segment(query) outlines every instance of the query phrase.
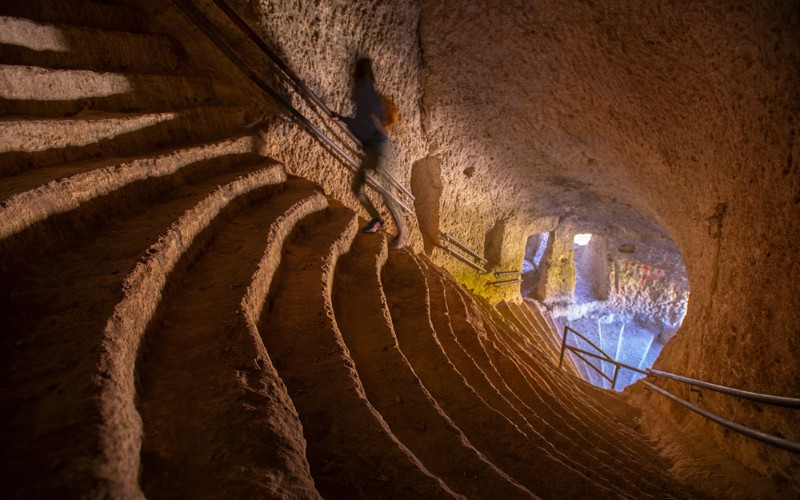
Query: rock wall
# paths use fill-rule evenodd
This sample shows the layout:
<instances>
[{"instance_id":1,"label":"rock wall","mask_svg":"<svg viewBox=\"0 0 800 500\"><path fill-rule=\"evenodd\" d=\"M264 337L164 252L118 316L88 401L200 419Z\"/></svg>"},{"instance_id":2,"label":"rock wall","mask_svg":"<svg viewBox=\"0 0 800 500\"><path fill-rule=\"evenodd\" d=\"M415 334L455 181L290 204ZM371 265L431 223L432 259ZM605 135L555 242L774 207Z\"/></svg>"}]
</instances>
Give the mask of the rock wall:
<instances>
[{"instance_id":1,"label":"rock wall","mask_svg":"<svg viewBox=\"0 0 800 500\"><path fill-rule=\"evenodd\" d=\"M609 259L606 237L599 235L593 235L587 244L582 246L575 246L576 286L578 290L584 289L588 297L595 300L607 300L609 296L609 263ZM581 279L585 280L584 284L579 283Z\"/></svg>"},{"instance_id":2,"label":"rock wall","mask_svg":"<svg viewBox=\"0 0 800 500\"><path fill-rule=\"evenodd\" d=\"M420 6L415 2L297 2L286 0L255 0L246 2L241 0L231 4L254 25L294 72L335 112L345 115L353 113L353 106L350 96L355 61L360 57L372 58L378 91L391 98L398 107L399 117L391 132L395 147L392 169L394 177L407 188L411 187L411 165L427 156L427 145L422 132L418 102L421 96L421 55L417 37L417 28ZM292 172L313 180L365 217L366 213L355 198L350 195L349 176L345 166L308 135L300 125L283 119L273 119L263 131L268 154L286 163ZM357 152L331 119L314 113L301 99L287 91L292 102L308 119L335 138L357 158ZM421 250L422 243L415 219L407 216L412 246ZM388 214L382 207L375 192L369 194L383 213ZM430 195L421 193L423 199Z\"/></svg>"},{"instance_id":3,"label":"rock wall","mask_svg":"<svg viewBox=\"0 0 800 500\"><path fill-rule=\"evenodd\" d=\"M484 3L426 2L422 12L422 40L426 74L425 99L430 140L439 144L444 188L442 215L477 241L496 220L532 219L559 214L607 227L625 227L655 241L671 237L683 255L691 285L691 301L683 328L662 354L656 367L741 388L784 395L800 395L797 361L800 347L798 331L798 227L800 220L797 125L798 95L798 15L797 2L695 2L573 2L530 5L525 2ZM681 428L713 437L717 445L751 466L778 479L792 477L793 458L727 433L655 396L643 395L644 404L679 421ZM797 440L800 430L788 414L744 403L706 397L707 406L717 412ZM462 173L467 164L476 168L469 180Z\"/></svg>"},{"instance_id":4,"label":"rock wall","mask_svg":"<svg viewBox=\"0 0 800 500\"><path fill-rule=\"evenodd\" d=\"M659 340L664 344L675 335L685 316L689 299L690 289L685 267L681 254L671 242L650 242L651 246L634 245L612 240L610 244L611 249L609 257L612 266L609 270L609 280L611 287L610 303L616 310L625 311L651 330L659 334Z\"/></svg>"},{"instance_id":5,"label":"rock wall","mask_svg":"<svg viewBox=\"0 0 800 500\"><path fill-rule=\"evenodd\" d=\"M574 234L562 225L553 233L552 246L548 246L543 257L543 267L537 294L538 299L549 305L569 303L573 300L576 283L575 254L573 240Z\"/></svg>"},{"instance_id":6,"label":"rock wall","mask_svg":"<svg viewBox=\"0 0 800 500\"><path fill-rule=\"evenodd\" d=\"M379 86L399 103L397 178L410 185L413 164L429 166L419 180L434 179L435 189L423 192L426 232L447 231L481 254L494 241L498 269L520 268L527 235L554 229L558 220L569 219L600 235L623 229L646 241L673 240L683 256L692 292L685 324L661 355L656 367L740 388L783 395L800 395L799 267L800 201L799 148L797 137L800 10L794 0L736 2L551 2L534 4L520 0L501 2L300 2L260 0L237 4L252 15L294 68L336 111L349 112L349 73L358 54L374 57ZM654 416L647 427L657 436L660 417L667 414L681 431L712 438L725 452L776 480L791 480L798 460L728 433L637 387L632 391ZM331 175L341 169L293 124L275 123L264 136L273 155L341 197L349 190L344 177ZM716 412L798 441L800 430L790 414L707 395L704 403ZM491 297L516 292L482 286L486 278L436 252L434 259L475 290ZM503 221L502 242L487 237ZM688 388L674 388L688 398ZM417 233L414 248L423 248Z\"/></svg>"}]
</instances>

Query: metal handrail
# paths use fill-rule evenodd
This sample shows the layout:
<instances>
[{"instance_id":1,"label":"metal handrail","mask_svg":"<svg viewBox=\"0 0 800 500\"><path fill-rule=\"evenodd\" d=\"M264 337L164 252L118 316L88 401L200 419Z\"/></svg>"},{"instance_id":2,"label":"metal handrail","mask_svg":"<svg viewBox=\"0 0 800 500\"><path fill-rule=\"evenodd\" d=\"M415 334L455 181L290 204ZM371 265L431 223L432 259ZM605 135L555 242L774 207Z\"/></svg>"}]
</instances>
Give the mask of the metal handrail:
<instances>
[{"instance_id":1,"label":"metal handrail","mask_svg":"<svg viewBox=\"0 0 800 500\"><path fill-rule=\"evenodd\" d=\"M520 279L511 279L513 280L508 280L492 282L490 284L494 285L496 287L504 286L505 285L517 283L520 283L524 280Z\"/></svg>"},{"instance_id":2,"label":"metal handrail","mask_svg":"<svg viewBox=\"0 0 800 500\"><path fill-rule=\"evenodd\" d=\"M216 35L203 16L193 7L183 0L174 0L177 5L226 56L241 71L252 81L278 103L289 115L293 119L298 121L317 139L337 153L351 171L355 172L359 164L354 160L341 148L296 109L254 72ZM409 214L413 216L413 211L382 186L373 179L367 178L368 185L389 197Z\"/></svg>"},{"instance_id":3,"label":"metal handrail","mask_svg":"<svg viewBox=\"0 0 800 500\"><path fill-rule=\"evenodd\" d=\"M223 0L212 0L228 17L232 21L253 41L288 78L297 92L311 100L324 111L327 116L331 116L332 112L326 105L314 92L310 90L293 70L276 54L238 13L233 9ZM357 140L347 127L339 125L353 140Z\"/></svg>"},{"instance_id":4,"label":"metal handrail","mask_svg":"<svg viewBox=\"0 0 800 500\"><path fill-rule=\"evenodd\" d=\"M796 454L800 454L800 443L795 442L762 432L724 418L716 414L703 409L643 379L642 383L647 387L704 417L712 421L741 434L773 446Z\"/></svg>"},{"instance_id":5,"label":"metal handrail","mask_svg":"<svg viewBox=\"0 0 800 500\"><path fill-rule=\"evenodd\" d=\"M201 14L182 0L175 0L179 7L244 74L270 96L288 113L291 118L298 121L318 140L332 149L353 173L357 170L358 164L341 148L250 69L214 32ZM263 51L289 80L296 91L303 97L317 105L327 117L333 113L318 96L306 86L298 76L228 4L222 0L213 0L216 5ZM443 233L443 237L474 258L478 260L478 265L452 249L442 246L446 252L482 273L486 273L485 265L488 261L448 234ZM368 185L394 200L407 214L414 215L412 210L373 178L369 174L366 179ZM383 172L384 178L391 184L413 201L414 197L390 172ZM338 125L354 142L360 146L359 142L346 126L337 120Z\"/></svg>"},{"instance_id":6,"label":"metal handrail","mask_svg":"<svg viewBox=\"0 0 800 500\"><path fill-rule=\"evenodd\" d=\"M497 277L507 276L516 275L522 274L522 271L504 271L500 272L494 272L494 276Z\"/></svg>"},{"instance_id":7,"label":"metal handrail","mask_svg":"<svg viewBox=\"0 0 800 500\"><path fill-rule=\"evenodd\" d=\"M587 338L577 331L565 324L564 329L564 333L562 341L562 346L561 357L563 360L564 352L565 348L570 348L574 347L566 344L568 332L572 332L573 333L585 341L591 346L604 356L604 361L615 362L612 358L599 347Z\"/></svg>"},{"instance_id":8,"label":"metal handrail","mask_svg":"<svg viewBox=\"0 0 800 500\"><path fill-rule=\"evenodd\" d=\"M583 357L582 353L592 355L586 351L578 349L571 349L575 355L596 372L602 377L613 385L614 384L614 380L606 375L601 369L597 367L588 360Z\"/></svg>"},{"instance_id":9,"label":"metal handrail","mask_svg":"<svg viewBox=\"0 0 800 500\"><path fill-rule=\"evenodd\" d=\"M456 239L451 235L447 233L443 232L441 235L443 239L453 244L480 262L481 266L485 266L488 262L487 260L470 249L467 246Z\"/></svg>"},{"instance_id":10,"label":"metal handrail","mask_svg":"<svg viewBox=\"0 0 800 500\"><path fill-rule=\"evenodd\" d=\"M298 93L318 106L326 116L331 116L333 112L302 80L264 41L258 33L232 8L223 0L212 0L225 14L233 22L261 49L289 80L293 87ZM389 182L413 201L415 197L387 171L385 175ZM338 121L336 123L354 143L360 145L360 142L342 122Z\"/></svg>"},{"instance_id":11,"label":"metal handrail","mask_svg":"<svg viewBox=\"0 0 800 500\"><path fill-rule=\"evenodd\" d=\"M568 349L613 385L614 390L620 368L631 370L646 375L668 378L695 386L704 388L735 397L754 401L766 404L796 409L800 408L800 399L756 393L728 387L663 371L650 369L643 370L616 361L584 336L570 327L565 325L559 367L562 367L565 351ZM800 454L800 443L771 435L729 420L709 411L705 410L646 380L641 380L645 386L710 420L734 431L773 446L793 453ZM596 354L567 344L567 336L570 331L574 333L599 351L601 355ZM584 355L614 364L615 368L613 378L609 377L600 369L583 357Z\"/></svg>"},{"instance_id":12,"label":"metal handrail","mask_svg":"<svg viewBox=\"0 0 800 500\"><path fill-rule=\"evenodd\" d=\"M590 352L573 346L568 346L568 349L573 352L582 354L587 355L596 359L613 364L621 368L627 369L641 374L647 375L646 371L618 361L610 359L604 357Z\"/></svg>"},{"instance_id":13,"label":"metal handrail","mask_svg":"<svg viewBox=\"0 0 800 500\"><path fill-rule=\"evenodd\" d=\"M562 367L566 350L570 350L574 354L611 384L611 389L615 390L620 369L625 369L647 375L647 372L635 367L619 362L612 358L604 351L587 338L569 326L565 325L559 364L559 370ZM600 353L600 355L567 344L567 337L569 332L572 332L586 342ZM613 378L606 375L603 370L598 368L582 355L586 355L614 365L614 371Z\"/></svg>"},{"instance_id":14,"label":"metal handrail","mask_svg":"<svg viewBox=\"0 0 800 500\"><path fill-rule=\"evenodd\" d=\"M464 256L452 249L443 245L439 247L451 255L464 263L472 267L478 271L482 273L487 273L486 269Z\"/></svg>"},{"instance_id":15,"label":"metal handrail","mask_svg":"<svg viewBox=\"0 0 800 500\"><path fill-rule=\"evenodd\" d=\"M800 409L800 398L794 398L757 393L728 387L692 378L682 376L658 370L647 369L646 372L652 375L668 378L724 394L743 399L746 399L766 404L796 409Z\"/></svg>"}]
</instances>

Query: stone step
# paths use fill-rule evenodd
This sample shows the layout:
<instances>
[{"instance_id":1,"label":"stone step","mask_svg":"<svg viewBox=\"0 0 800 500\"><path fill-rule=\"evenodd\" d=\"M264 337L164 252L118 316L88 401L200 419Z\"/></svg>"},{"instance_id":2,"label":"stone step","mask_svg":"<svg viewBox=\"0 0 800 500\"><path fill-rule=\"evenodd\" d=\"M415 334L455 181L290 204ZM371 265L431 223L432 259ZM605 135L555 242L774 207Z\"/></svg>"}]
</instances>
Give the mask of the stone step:
<instances>
[{"instance_id":1,"label":"stone step","mask_svg":"<svg viewBox=\"0 0 800 500\"><path fill-rule=\"evenodd\" d=\"M419 318L429 317L430 303L421 270L413 257L405 251L391 253L382 277L395 331L402 351L409 360L420 379L442 408L481 452L495 464L535 494L543 497L581 495L591 494L598 497L616 497L613 493L592 481L554 457L541 445L533 442L515 425L502 414L490 407L458 372L445 354L432 324L420 323Z\"/></svg>"},{"instance_id":2,"label":"stone step","mask_svg":"<svg viewBox=\"0 0 800 500\"><path fill-rule=\"evenodd\" d=\"M533 312L527 303L523 302L521 303L512 303L508 304L514 314L523 322L528 326L531 335L535 337L542 350L553 363L554 365L558 366L560 355L560 344L556 339L549 325L541 318Z\"/></svg>"},{"instance_id":3,"label":"stone step","mask_svg":"<svg viewBox=\"0 0 800 500\"><path fill-rule=\"evenodd\" d=\"M0 16L0 61L6 64L39 66L50 68L152 73L169 73L177 71L181 64L181 50L176 41L161 35L131 33L122 31L113 31L61 24L42 23L20 17Z\"/></svg>"},{"instance_id":4,"label":"stone step","mask_svg":"<svg viewBox=\"0 0 800 500\"><path fill-rule=\"evenodd\" d=\"M454 309L454 302L448 298L442 276L434 271L422 260L418 259L418 264L423 273L428 292L431 318L437 338L445 355L455 369L487 404L514 424L530 439L542 443L547 443L544 438L536 434L530 424L512 400L491 381L483 366L479 366L471 353L466 350L460 339L468 327L464 321L460 321L458 309ZM551 454L555 452L554 448L550 450Z\"/></svg>"},{"instance_id":5,"label":"stone step","mask_svg":"<svg viewBox=\"0 0 800 500\"><path fill-rule=\"evenodd\" d=\"M522 328L526 327L527 323L523 323L518 317L519 312L515 313L512 309L512 305L507 303L496 304L495 309L499 312L503 319L511 326L513 331L518 331ZM568 370L584 380L593 380L590 370L583 363L578 360L574 362L572 353L566 352L563 365L567 366ZM525 342L526 349L530 349L534 348L557 366L560 361L560 343L558 346L558 354L554 357L548 353L548 349L542 345L545 342ZM545 321L541 313L539 317L544 324L547 332L553 331L549 323ZM538 322L535 326L539 326L542 324Z\"/></svg>"},{"instance_id":6,"label":"stone step","mask_svg":"<svg viewBox=\"0 0 800 500\"><path fill-rule=\"evenodd\" d=\"M513 330L519 333L520 337L525 344L531 348L543 353L545 352L545 348L538 340L534 332L531 331L531 327L525 319L519 317L517 312L511 303L504 301L497 304L496 308L508 323L513 326Z\"/></svg>"},{"instance_id":7,"label":"stone step","mask_svg":"<svg viewBox=\"0 0 800 500\"><path fill-rule=\"evenodd\" d=\"M271 394L262 384L276 382L276 378L257 363L258 351L240 316L240 304L268 241L271 223L296 207L306 211L320 204L313 198L325 198L316 191L316 185L297 179L290 179L284 191L237 214L227 221L182 279L171 286L169 295L159 306L157 327L148 330L137 371L139 375L138 405L143 421L142 465L141 482L145 495L154 498L169 490L173 496L188 498L212 497L257 498L269 492L308 496L308 491L285 487L282 481L262 484L282 455L275 450L265 452L265 447L281 442L279 424L271 414L275 412ZM297 419L293 428L300 433L300 423ZM313 483L307 470L307 484ZM306 449L303 441L297 452Z\"/></svg>"},{"instance_id":8,"label":"stone step","mask_svg":"<svg viewBox=\"0 0 800 500\"><path fill-rule=\"evenodd\" d=\"M553 337L558 348L560 350L563 337L564 325L560 323L544 305L535 300L525 300L525 304L529 306L529 310L533 312L535 316L539 321L543 328Z\"/></svg>"},{"instance_id":9,"label":"stone step","mask_svg":"<svg viewBox=\"0 0 800 500\"><path fill-rule=\"evenodd\" d=\"M549 358L553 360L557 365L560 353L560 343L548 325L542 323L537 313L532 310L532 306L526 301L514 304L522 317L526 319L531 328L531 331L537 335L542 346L545 352L549 354Z\"/></svg>"},{"instance_id":10,"label":"stone step","mask_svg":"<svg viewBox=\"0 0 800 500\"><path fill-rule=\"evenodd\" d=\"M86 70L54 69L23 65L13 65L1 64L0 69L0 115L35 117L62 117L73 116L86 111L98 111L126 113L179 110L213 102L220 103L219 96L228 97L224 92L215 88L213 81L207 77L176 75L106 72Z\"/></svg>"},{"instance_id":11,"label":"stone step","mask_svg":"<svg viewBox=\"0 0 800 500\"><path fill-rule=\"evenodd\" d=\"M161 149L127 157L115 157L85 160L47 166L14 174L0 178L0 200L6 209L43 195L42 192L52 193L51 198L73 197L78 204L95 195L101 196L127 183L148 178L169 175L192 163L228 156L259 155L259 146L257 136L248 134L238 134L203 142ZM5 237L36 221L38 216L31 216L24 223L10 224L4 218L0 236ZM46 202L56 207L55 213L64 210L58 208L63 202L51 201ZM51 215L47 210L39 210L40 214ZM96 187L96 193L91 190L92 185ZM23 217L21 212L15 216Z\"/></svg>"},{"instance_id":12,"label":"stone step","mask_svg":"<svg viewBox=\"0 0 800 500\"><path fill-rule=\"evenodd\" d=\"M0 180L0 192L5 198L0 205L0 251L7 256L2 267L7 268L21 265L32 256L53 250L77 237L89 234L100 223L127 211L136 209L141 203L154 199L166 191L181 185L198 181L216 172L223 172L237 165L250 165L260 158L255 154L256 144L254 136L240 136L204 144L166 151L153 155L123 160L107 160L103 162L83 162L32 171Z\"/></svg>"},{"instance_id":13,"label":"stone step","mask_svg":"<svg viewBox=\"0 0 800 500\"><path fill-rule=\"evenodd\" d=\"M518 380L514 386L519 394L529 400L530 407L542 412L560 432L568 434L575 445L569 448L571 453L577 455L580 448L592 450L615 470L612 476L623 475L626 479L637 478L628 494L639 497L635 492L639 490L646 492L646 496L668 491L683 492L683 487L667 477L662 460L655 457L643 442L641 436L633 435L628 429L612 424L617 419L608 415L598 416L587 414L585 407L587 402L576 392L566 392L557 377L545 376L554 374L537 360L525 360L526 351L514 343L511 333L505 333L490 322L485 324L489 337L496 340L496 345L501 351L497 359L503 361L513 375L515 364L517 370L522 370L522 385ZM596 392L600 390L587 385ZM515 362L510 364L509 359Z\"/></svg>"},{"instance_id":14,"label":"stone step","mask_svg":"<svg viewBox=\"0 0 800 500\"><path fill-rule=\"evenodd\" d=\"M539 393L543 396L527 400L523 396L531 391L522 374L507 355L500 357L495 349L493 358L489 356L489 349L482 341L488 334L477 325L482 323L480 317L468 307L469 297L455 282L443 277L448 293L448 310L453 324L453 328L461 342L468 350L473 359L480 360L485 372L493 379L493 386L502 388L509 399L518 402L515 406L521 410L538 435L544 436L549 444L553 444L557 456L596 481L617 492L621 495L642 493L626 476L615 469L613 460L602 450L598 450L594 444L587 441L582 433L563 429L563 422L560 416L551 411L552 404L548 399L552 397L544 390ZM503 365L505 376L498 371L496 365ZM509 384L514 384L513 390Z\"/></svg>"},{"instance_id":15,"label":"stone step","mask_svg":"<svg viewBox=\"0 0 800 500\"><path fill-rule=\"evenodd\" d=\"M84 0L57 1L37 0L5 0L0 6L0 16L23 18L46 24L65 24L107 30L116 30L134 32L141 32L145 24L141 13L136 9L128 7Z\"/></svg>"},{"instance_id":16,"label":"stone step","mask_svg":"<svg viewBox=\"0 0 800 500\"><path fill-rule=\"evenodd\" d=\"M386 239L359 233L349 253L342 257L337 268L333 298L335 317L343 338L351 354L369 400L380 413L395 434L431 472L437 475L457 493L470 498L485 498L496 495L502 498L530 498L532 494L510 478L473 447L466 436L443 411L422 384L408 361L399 348L385 304L380 281L380 272L388 256Z\"/></svg>"},{"instance_id":17,"label":"stone step","mask_svg":"<svg viewBox=\"0 0 800 500\"><path fill-rule=\"evenodd\" d=\"M506 329L504 324L489 320L487 324L495 334L499 335L504 345L514 353L515 358L519 360L520 368L527 372L543 387L548 387L548 390L556 390L563 396L581 401L585 396L583 388L596 388L582 380L578 384L570 383L575 380L567 372L546 369L541 354L531 351L518 342L514 334Z\"/></svg>"},{"instance_id":18,"label":"stone step","mask_svg":"<svg viewBox=\"0 0 800 500\"><path fill-rule=\"evenodd\" d=\"M654 485L665 485L665 491L681 491L682 486L675 484L673 479L668 476L664 459L656 455L650 446L646 444L641 436L632 430L632 426L636 425L635 411L620 399L618 394L603 390L585 383L576 384L565 373L544 369L542 363L529 352L515 343L513 334L505 332L491 323L487 323L496 334L501 336L500 344L508 347L506 352L516 358L519 367L530 377L530 384L534 389L538 387L555 396L552 400L552 410L557 418L561 419L561 426L573 427L580 433L590 438L594 446L601 446L610 454L628 459L633 462L632 468L637 476L648 477L648 481ZM624 424L620 421L621 417L627 420Z\"/></svg>"},{"instance_id":19,"label":"stone step","mask_svg":"<svg viewBox=\"0 0 800 500\"><path fill-rule=\"evenodd\" d=\"M431 300L431 309L435 328L437 323L435 311L445 311L450 324L435 330L446 353L458 371L463 374L467 381L484 400L516 424L529 440L539 444L554 457L603 487L624 496L624 490L620 490L617 485L626 483L626 478L605 467L604 462L587 453L574 441L567 438L546 422L512 391L496 371L485 350L478 340L474 328L466 319L466 306L457 286L445 276L429 268L425 271ZM515 317L520 321L525 321L526 332L530 325L520 316ZM444 295L444 303L435 299L438 294ZM636 487L630 484L627 488L636 493ZM512 312L516 309L514 304L507 304Z\"/></svg>"},{"instance_id":20,"label":"stone step","mask_svg":"<svg viewBox=\"0 0 800 500\"><path fill-rule=\"evenodd\" d=\"M246 121L244 107L206 106L173 111L142 113L123 113L83 112L69 118L36 118L6 117L0 121L0 175L6 176L22 171L45 166L95 158L139 155L185 143L208 140L244 132Z\"/></svg>"},{"instance_id":21,"label":"stone step","mask_svg":"<svg viewBox=\"0 0 800 500\"><path fill-rule=\"evenodd\" d=\"M484 328L481 320L470 305L472 302L466 292L451 278L443 275L442 280L445 286L445 294L448 305L448 311L452 321L452 328L460 343L492 382L493 386L498 388L524 414L529 413L530 409L509 384L503 374L497 358L492 356L492 346L487 345L488 335ZM544 431L543 435L547 438L548 434Z\"/></svg>"},{"instance_id":22,"label":"stone step","mask_svg":"<svg viewBox=\"0 0 800 500\"><path fill-rule=\"evenodd\" d=\"M274 449L279 451L273 455L273 466L264 474L271 480L266 489L268 495L277 498L316 498L319 494L314 485L306 455L306 443L301 430L294 425L300 419L285 385L279 375L265 346L257 324L265 312L264 307L270 297L270 290L278 271L284 245L295 229L299 228L302 220L328 207L328 201L318 188L318 193L291 207L271 223L266 239L265 249L252 276L240 306L240 318L258 356L247 368L240 367L239 372L245 374L251 392L267 397L270 407L287 410L281 411L271 410L273 416L266 421L256 420L252 425L269 426L275 437L267 442L276 443ZM249 372L253 369L263 372L263 376L252 377Z\"/></svg>"},{"instance_id":23,"label":"stone step","mask_svg":"<svg viewBox=\"0 0 800 500\"><path fill-rule=\"evenodd\" d=\"M339 257L346 252L359 228L353 211L334 206L319 223L297 235L285 248L281 264L280 276L268 307L269 313L259 325L265 345L299 413L308 447L307 456L317 489L324 498L427 497L456 496L441 480L432 475L394 435L375 408L368 402L352 360L330 313L334 270Z\"/></svg>"},{"instance_id":24,"label":"stone step","mask_svg":"<svg viewBox=\"0 0 800 500\"><path fill-rule=\"evenodd\" d=\"M519 341L529 349L541 354L545 354L545 349L538 340L535 332L531 332L529 324L518 317L516 312L512 308L510 303L504 301L495 305L495 309L499 314L501 321L505 322L509 328L515 335Z\"/></svg>"},{"instance_id":25,"label":"stone step","mask_svg":"<svg viewBox=\"0 0 800 500\"><path fill-rule=\"evenodd\" d=\"M560 363L562 369L581 378L581 373L574 362L572 356L565 355L562 363L561 358L561 350L563 338L563 329L559 332L554 325L555 322L550 314L541 303L532 299L524 299L521 306L533 319L545 339L548 339L555 353L554 361L557 367Z\"/></svg>"},{"instance_id":26,"label":"stone step","mask_svg":"<svg viewBox=\"0 0 800 500\"><path fill-rule=\"evenodd\" d=\"M286 178L282 167L273 164L238 179L229 173L176 189L163 198L110 221L87 238L62 248L59 253L3 276L3 298L2 323L7 331L2 340L3 384L0 393L3 420L9 423L1 446L16 458L6 471L18 478L16 497L90 496L124 498L141 496L138 483L138 451L141 434L134 403L134 365L140 341L174 269L182 262L190 261L209 236L210 223L234 201L246 204L253 195L266 196ZM52 419L19 419L20 415L53 415ZM95 428L97 432L86 432L87 427Z\"/></svg>"}]
</instances>

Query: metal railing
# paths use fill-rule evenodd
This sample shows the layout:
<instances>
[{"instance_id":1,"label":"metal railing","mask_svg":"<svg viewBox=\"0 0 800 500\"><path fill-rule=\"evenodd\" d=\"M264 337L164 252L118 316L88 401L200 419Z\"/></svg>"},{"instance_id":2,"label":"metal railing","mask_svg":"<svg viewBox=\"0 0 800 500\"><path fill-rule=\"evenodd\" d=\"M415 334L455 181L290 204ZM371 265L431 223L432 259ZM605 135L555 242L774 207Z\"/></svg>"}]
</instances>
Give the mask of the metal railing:
<instances>
[{"instance_id":1,"label":"metal railing","mask_svg":"<svg viewBox=\"0 0 800 500\"><path fill-rule=\"evenodd\" d=\"M645 375L648 373L638 368L619 362L612 358L599 347L583 335L565 324L559 361L559 368L563 366L564 357L567 350L572 352L588 366L597 372L603 378L611 384L611 389L615 391L620 369L627 369ZM569 331L582 339L598 352L594 353L568 344L567 342ZM614 365L614 372L612 377L608 377L602 368L597 367L583 356L588 356Z\"/></svg>"},{"instance_id":2,"label":"metal railing","mask_svg":"<svg viewBox=\"0 0 800 500\"><path fill-rule=\"evenodd\" d=\"M503 271L499 272L494 272L494 276L497 277L509 276L518 275L522 274L522 271Z\"/></svg>"},{"instance_id":3,"label":"metal railing","mask_svg":"<svg viewBox=\"0 0 800 500\"><path fill-rule=\"evenodd\" d=\"M612 384L614 390L620 369L627 369L641 374L665 378L689 384L692 391L697 387L708 389L725 395L769 405L795 409L800 409L800 398L795 398L757 393L715 384L705 381L658 370L648 369L644 370L621 363L613 359L600 348L584 336L569 326L565 326L559 363L559 368L562 367L566 350L571 351L580 359ZM732 421L691 403L664 389L646 380L642 380L643 385L700 415L716 423L743 435L770 445L800 455L800 443L769 434ZM567 338L570 331L588 343L593 348L599 353L593 353L568 344ZM613 377L609 377L583 356L588 356L615 365ZM699 401L703 401L701 393Z\"/></svg>"},{"instance_id":4,"label":"metal railing","mask_svg":"<svg viewBox=\"0 0 800 500\"><path fill-rule=\"evenodd\" d=\"M299 122L308 132L342 160L346 167L355 172L360 165L349 154L309 120L244 63L236 54L214 31L207 19L194 7L184 0L174 0L178 6L205 34L245 75L279 104L292 120ZM223 0L213 0L214 4L261 50L280 71L284 78L313 110L315 106L326 117L332 116L332 111L270 47L252 27L232 8ZM457 248L442 247L447 253L485 274L486 260L447 233L442 233L442 239ZM392 199L409 215L414 215L414 211L368 173L367 184L374 189ZM415 199L413 194L389 172L382 172L381 176L390 185L408 198L412 203ZM360 142L342 122L337 120L336 125L343 131L356 147L361 147Z\"/></svg>"},{"instance_id":5,"label":"metal railing","mask_svg":"<svg viewBox=\"0 0 800 500\"><path fill-rule=\"evenodd\" d=\"M800 443L781 438L743 425L724 418L716 414L703 409L650 382L643 380L642 382L645 386L700 415L714 422L738 433L792 453L800 454Z\"/></svg>"},{"instance_id":6,"label":"metal railing","mask_svg":"<svg viewBox=\"0 0 800 500\"><path fill-rule=\"evenodd\" d=\"M470 249L465 245L446 232L442 232L441 235L442 240L445 244L441 248L454 257L484 274L488 272L485 268L485 266L488 262L487 260ZM449 244L456 248L453 248L447 245ZM464 255L460 252L463 252L467 255Z\"/></svg>"},{"instance_id":7,"label":"metal railing","mask_svg":"<svg viewBox=\"0 0 800 500\"><path fill-rule=\"evenodd\" d=\"M442 233L442 238L465 252L474 259L479 262L481 266L485 266L488 262L487 260L470 249L465 245L456 239L451 235L447 233Z\"/></svg>"},{"instance_id":8,"label":"metal railing","mask_svg":"<svg viewBox=\"0 0 800 500\"><path fill-rule=\"evenodd\" d=\"M298 122L316 139L324 146L337 155L347 168L354 172L359 168L359 164L349 154L302 114L243 61L217 34L205 16L186 0L173 0L184 13L241 72L275 101L292 120ZM328 117L332 112L274 53L249 26L224 2L219 0L213 2L258 45L281 71L295 90L307 101L312 103L320 108ZM392 199L407 213L413 215L413 211L405 204L372 177L367 177L367 185ZM404 193L413 201L413 196L390 174L383 175L389 183ZM345 126L340 125L350 137L356 140Z\"/></svg>"},{"instance_id":9,"label":"metal railing","mask_svg":"<svg viewBox=\"0 0 800 500\"><path fill-rule=\"evenodd\" d=\"M445 245L439 247L448 254L467 265L473 268L479 272L483 274L487 273L487 270L481 266L477 264L457 251Z\"/></svg>"},{"instance_id":10,"label":"metal railing","mask_svg":"<svg viewBox=\"0 0 800 500\"><path fill-rule=\"evenodd\" d=\"M494 272L494 277L497 278L509 276L518 276L518 278L492 282L490 283L496 287L504 286L511 284L520 283L523 281L521 275L523 271L503 271L499 272Z\"/></svg>"},{"instance_id":11,"label":"metal railing","mask_svg":"<svg viewBox=\"0 0 800 500\"><path fill-rule=\"evenodd\" d=\"M307 103L315 105L327 117L332 116L332 111L302 80L269 46L261 37L240 15L223 0L213 0L220 10L235 24L264 52L277 68L281 71L297 93L305 99ZM385 172L384 175L391 185L400 191L412 201L415 199L411 192L407 189L389 172ZM336 121L337 126L347 135L356 146L360 146L360 142L341 121Z\"/></svg>"},{"instance_id":12,"label":"metal railing","mask_svg":"<svg viewBox=\"0 0 800 500\"><path fill-rule=\"evenodd\" d=\"M800 409L800 398L794 398L757 393L728 387L688 377L677 375L667 372L651 369L646 369L646 372L651 375L668 378L695 386L700 387L741 399L745 399L774 406L778 406L795 409Z\"/></svg>"}]
</instances>

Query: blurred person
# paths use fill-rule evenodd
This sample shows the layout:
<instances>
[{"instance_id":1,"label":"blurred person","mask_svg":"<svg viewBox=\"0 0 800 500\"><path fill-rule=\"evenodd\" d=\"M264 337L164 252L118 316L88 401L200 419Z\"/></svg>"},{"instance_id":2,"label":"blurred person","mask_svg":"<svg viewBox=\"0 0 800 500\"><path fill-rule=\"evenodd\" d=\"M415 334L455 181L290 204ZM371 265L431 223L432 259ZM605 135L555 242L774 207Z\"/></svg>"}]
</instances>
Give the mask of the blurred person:
<instances>
[{"instance_id":1,"label":"blurred person","mask_svg":"<svg viewBox=\"0 0 800 500\"><path fill-rule=\"evenodd\" d=\"M366 176L367 170L373 170L382 184L377 188L395 223L397 231L389 246L395 249L402 248L406 241L405 225L400 206L383 186L387 184L386 174L392 156L393 146L388 136L386 125L390 117L390 112L385 101L376 90L371 60L367 58L360 58L356 63L353 75L354 82L351 96L355 104L355 113L352 118L332 113L332 118L343 122L362 145L363 153L360 165L354 175L351 186L352 191L372 218L362 230L367 233L375 233L384 229L385 222L365 192Z\"/></svg>"}]
</instances>

